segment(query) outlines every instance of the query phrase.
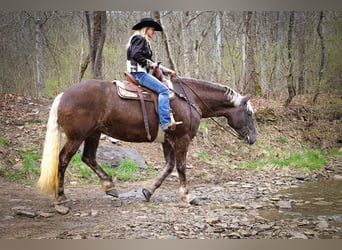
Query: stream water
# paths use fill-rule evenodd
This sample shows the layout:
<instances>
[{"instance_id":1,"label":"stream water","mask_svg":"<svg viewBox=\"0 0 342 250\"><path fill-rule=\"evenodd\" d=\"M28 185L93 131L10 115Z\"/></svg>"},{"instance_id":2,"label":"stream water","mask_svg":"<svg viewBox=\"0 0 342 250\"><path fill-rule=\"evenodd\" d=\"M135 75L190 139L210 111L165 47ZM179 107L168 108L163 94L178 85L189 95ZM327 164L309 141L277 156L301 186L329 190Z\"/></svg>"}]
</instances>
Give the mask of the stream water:
<instances>
[{"instance_id":1,"label":"stream water","mask_svg":"<svg viewBox=\"0 0 342 250\"><path fill-rule=\"evenodd\" d=\"M324 222L338 229L337 231L341 232L342 224L342 180L327 179L315 182L308 182L299 187L282 190L277 193L275 197L281 197L281 200L286 200L288 207L280 207L262 212L261 215L265 218L276 221L294 219L294 225L299 218L302 219L308 218L316 225L323 221ZM324 229L324 224L323 226L322 232ZM339 235L340 238L342 235Z\"/></svg>"}]
</instances>

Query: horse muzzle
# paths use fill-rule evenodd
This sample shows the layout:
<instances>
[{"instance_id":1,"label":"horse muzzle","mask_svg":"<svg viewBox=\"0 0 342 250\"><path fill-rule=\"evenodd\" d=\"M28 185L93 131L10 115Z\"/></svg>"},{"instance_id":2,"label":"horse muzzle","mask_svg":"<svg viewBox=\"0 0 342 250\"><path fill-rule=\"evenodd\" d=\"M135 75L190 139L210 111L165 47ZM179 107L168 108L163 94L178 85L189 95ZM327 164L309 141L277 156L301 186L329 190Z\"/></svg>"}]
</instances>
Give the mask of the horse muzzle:
<instances>
[{"instance_id":1,"label":"horse muzzle","mask_svg":"<svg viewBox=\"0 0 342 250\"><path fill-rule=\"evenodd\" d=\"M256 136L252 136L248 135L243 138L245 139L243 139L246 144L250 144L250 145L254 144L256 140Z\"/></svg>"}]
</instances>

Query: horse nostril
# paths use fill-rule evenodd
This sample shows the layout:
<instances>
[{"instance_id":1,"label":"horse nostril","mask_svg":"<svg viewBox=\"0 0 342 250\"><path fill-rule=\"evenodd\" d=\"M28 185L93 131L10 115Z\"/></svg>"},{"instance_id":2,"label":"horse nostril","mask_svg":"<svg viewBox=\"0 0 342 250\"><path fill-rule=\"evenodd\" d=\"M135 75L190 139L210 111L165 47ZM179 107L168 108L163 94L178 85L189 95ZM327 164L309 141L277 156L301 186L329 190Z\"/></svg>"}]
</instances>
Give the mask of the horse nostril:
<instances>
[{"instance_id":1,"label":"horse nostril","mask_svg":"<svg viewBox=\"0 0 342 250\"><path fill-rule=\"evenodd\" d=\"M256 139L254 136L253 138L249 138L249 144L251 145L255 143Z\"/></svg>"},{"instance_id":2,"label":"horse nostril","mask_svg":"<svg viewBox=\"0 0 342 250\"><path fill-rule=\"evenodd\" d=\"M247 134L247 136L245 136L244 141L245 143L250 144L250 138Z\"/></svg>"}]
</instances>

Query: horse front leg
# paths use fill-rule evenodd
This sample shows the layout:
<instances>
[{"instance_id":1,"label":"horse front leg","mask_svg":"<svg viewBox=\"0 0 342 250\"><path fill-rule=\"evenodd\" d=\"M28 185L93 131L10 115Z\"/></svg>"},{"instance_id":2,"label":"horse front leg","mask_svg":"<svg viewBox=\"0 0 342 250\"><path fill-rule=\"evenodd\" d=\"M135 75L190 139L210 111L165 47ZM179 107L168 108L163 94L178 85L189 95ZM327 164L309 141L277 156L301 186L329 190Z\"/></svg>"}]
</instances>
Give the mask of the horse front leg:
<instances>
[{"instance_id":1,"label":"horse front leg","mask_svg":"<svg viewBox=\"0 0 342 250\"><path fill-rule=\"evenodd\" d=\"M175 152L176 166L179 178L180 184L179 193L180 191L180 199L183 201L192 205L199 205L199 199L196 198L191 195L187 186L186 171L186 159L190 140L183 140L182 142L176 143L175 144L175 149L174 147Z\"/></svg>"},{"instance_id":2,"label":"horse front leg","mask_svg":"<svg viewBox=\"0 0 342 250\"><path fill-rule=\"evenodd\" d=\"M174 152L172 147L170 143L166 141L162 143L162 144L164 156L166 162L166 166L164 170L160 175L155 183L149 188L143 188L142 191L146 201L150 201L151 196L152 196L156 189L158 189L166 178L167 176L171 174L174 168L175 164Z\"/></svg>"}]
</instances>

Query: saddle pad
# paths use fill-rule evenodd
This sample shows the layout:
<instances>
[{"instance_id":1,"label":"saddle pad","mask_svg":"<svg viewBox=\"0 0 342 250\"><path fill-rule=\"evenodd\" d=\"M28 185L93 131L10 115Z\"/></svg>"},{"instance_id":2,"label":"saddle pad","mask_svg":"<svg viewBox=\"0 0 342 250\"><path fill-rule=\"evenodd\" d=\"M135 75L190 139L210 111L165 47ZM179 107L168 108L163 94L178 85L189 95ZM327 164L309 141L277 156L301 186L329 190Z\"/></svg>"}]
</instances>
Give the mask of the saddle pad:
<instances>
[{"instance_id":1,"label":"saddle pad","mask_svg":"<svg viewBox=\"0 0 342 250\"><path fill-rule=\"evenodd\" d=\"M139 99L138 93L135 91L131 91L126 89L126 87L125 87L128 83L117 80L113 80L112 82L117 85L118 94L121 98L128 99ZM145 100L149 101L153 101L152 96L153 92L142 91L142 93L144 97ZM172 99L174 98L174 93L175 92L171 91L169 93L169 98ZM172 85L172 87L171 90L173 87Z\"/></svg>"}]
</instances>

